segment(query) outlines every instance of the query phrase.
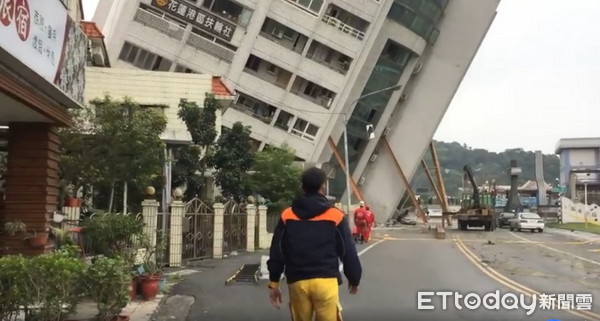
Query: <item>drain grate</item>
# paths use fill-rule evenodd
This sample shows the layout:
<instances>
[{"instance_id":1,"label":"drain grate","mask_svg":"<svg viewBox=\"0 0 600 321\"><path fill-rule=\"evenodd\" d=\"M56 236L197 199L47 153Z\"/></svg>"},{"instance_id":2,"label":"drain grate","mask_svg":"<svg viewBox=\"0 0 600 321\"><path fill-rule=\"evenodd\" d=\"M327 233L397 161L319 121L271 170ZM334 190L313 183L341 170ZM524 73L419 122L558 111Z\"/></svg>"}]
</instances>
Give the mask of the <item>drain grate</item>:
<instances>
[{"instance_id":1,"label":"drain grate","mask_svg":"<svg viewBox=\"0 0 600 321\"><path fill-rule=\"evenodd\" d=\"M260 273L260 264L245 264L232 276L226 280L225 285L228 285L234 283L253 283L258 284L258 276Z\"/></svg>"}]
</instances>

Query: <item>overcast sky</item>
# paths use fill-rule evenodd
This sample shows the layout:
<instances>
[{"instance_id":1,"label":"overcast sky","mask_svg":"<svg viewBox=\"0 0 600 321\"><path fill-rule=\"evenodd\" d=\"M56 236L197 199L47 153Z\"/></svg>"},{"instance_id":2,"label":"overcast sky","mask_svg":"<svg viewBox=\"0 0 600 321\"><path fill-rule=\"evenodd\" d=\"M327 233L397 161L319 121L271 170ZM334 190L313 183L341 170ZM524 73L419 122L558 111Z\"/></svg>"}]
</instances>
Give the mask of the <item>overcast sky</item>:
<instances>
[{"instance_id":1,"label":"overcast sky","mask_svg":"<svg viewBox=\"0 0 600 321\"><path fill-rule=\"evenodd\" d=\"M461 142L470 146L499 152L509 148L523 148L527 150L540 150L552 154L559 138L572 137L600 137L600 106L596 106L600 99L600 26L597 20L600 15L600 0L502 0L495 21L482 45L435 136L437 140ZM86 20L91 20L98 0L83 0Z\"/></svg>"}]
</instances>

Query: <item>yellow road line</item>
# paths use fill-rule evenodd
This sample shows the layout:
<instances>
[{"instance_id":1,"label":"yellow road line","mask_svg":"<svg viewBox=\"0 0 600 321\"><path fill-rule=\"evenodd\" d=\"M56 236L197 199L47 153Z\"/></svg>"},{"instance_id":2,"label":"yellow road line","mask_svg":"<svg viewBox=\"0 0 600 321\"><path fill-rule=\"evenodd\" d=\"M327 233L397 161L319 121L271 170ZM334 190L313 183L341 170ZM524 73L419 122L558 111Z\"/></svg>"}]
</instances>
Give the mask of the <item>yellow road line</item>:
<instances>
[{"instance_id":1,"label":"yellow road line","mask_svg":"<svg viewBox=\"0 0 600 321\"><path fill-rule=\"evenodd\" d=\"M526 240L525 241L521 240L497 240L491 239L492 242L496 243L519 244L552 244L575 245L579 245L586 244L583 242L537 242ZM379 239L394 241L452 241L452 239L441 240L433 238L414 238L392 237L385 236L382 238L372 238L374 239L381 240ZM462 242L476 242L487 243L489 239L461 239Z\"/></svg>"},{"instance_id":2,"label":"yellow road line","mask_svg":"<svg viewBox=\"0 0 600 321\"><path fill-rule=\"evenodd\" d=\"M573 257L586 262L600 266L600 262L596 261L583 257L564 251L547 246L543 244L535 243L534 243L530 241L532 243L546 249L563 254ZM507 232L509 233L515 237L521 239L525 241L529 241L529 240L512 232Z\"/></svg>"},{"instance_id":3,"label":"yellow road line","mask_svg":"<svg viewBox=\"0 0 600 321\"><path fill-rule=\"evenodd\" d=\"M482 262L480 258L467 248L465 244L461 240L459 236L454 237L457 247L465 256L471 262L485 274L497 282L515 291L522 293L530 298L535 294L539 296L542 293L531 289L503 275L496 271L488 265ZM600 315L595 313L583 310L561 310L567 312L590 321L600 321Z\"/></svg>"}]
</instances>

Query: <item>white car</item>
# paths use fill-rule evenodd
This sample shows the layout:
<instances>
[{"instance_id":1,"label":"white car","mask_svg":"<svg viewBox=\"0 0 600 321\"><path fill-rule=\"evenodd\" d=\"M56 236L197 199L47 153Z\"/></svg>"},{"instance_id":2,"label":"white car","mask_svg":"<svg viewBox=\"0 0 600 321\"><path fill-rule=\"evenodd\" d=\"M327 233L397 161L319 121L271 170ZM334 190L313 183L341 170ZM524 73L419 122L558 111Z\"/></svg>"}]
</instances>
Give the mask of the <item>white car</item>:
<instances>
[{"instance_id":1,"label":"white car","mask_svg":"<svg viewBox=\"0 0 600 321\"><path fill-rule=\"evenodd\" d=\"M525 212L523 213L519 213L512 219L510 219L510 230L513 231L516 229L518 231L525 229L531 230L531 232L538 231L543 232L545 225L544 220L536 213Z\"/></svg>"}]
</instances>

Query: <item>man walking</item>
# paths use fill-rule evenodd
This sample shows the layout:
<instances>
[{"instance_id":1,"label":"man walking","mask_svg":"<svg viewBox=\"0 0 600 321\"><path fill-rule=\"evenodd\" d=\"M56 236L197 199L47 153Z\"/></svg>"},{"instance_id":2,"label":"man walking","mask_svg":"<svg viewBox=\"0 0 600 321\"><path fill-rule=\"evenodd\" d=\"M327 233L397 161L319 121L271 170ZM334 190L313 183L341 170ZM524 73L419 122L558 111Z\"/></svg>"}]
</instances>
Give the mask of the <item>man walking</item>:
<instances>
[{"instance_id":1,"label":"man walking","mask_svg":"<svg viewBox=\"0 0 600 321\"><path fill-rule=\"evenodd\" d=\"M365 203L364 201L360 201L359 208L355 210L354 217L354 224L356 228L356 232L358 237L357 242L363 243L367 240L365 238L367 227L367 211L365 208Z\"/></svg>"},{"instance_id":2,"label":"man walking","mask_svg":"<svg viewBox=\"0 0 600 321\"><path fill-rule=\"evenodd\" d=\"M304 194L292 202L292 206L284 210L274 232L270 250L270 257L267 263L270 276L270 298L272 305L278 309L282 301L279 283L284 269L290 297L290 308L293 321L312 321L314 316L316 321L334 321L341 320L341 307L339 301L339 286L342 282L338 261L341 259L351 295L357 293L362 273L362 269L352 237L349 225L342 211L332 206L323 193L326 180L325 172L317 168L309 168L302 175L301 181Z\"/></svg>"}]
</instances>

